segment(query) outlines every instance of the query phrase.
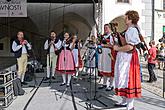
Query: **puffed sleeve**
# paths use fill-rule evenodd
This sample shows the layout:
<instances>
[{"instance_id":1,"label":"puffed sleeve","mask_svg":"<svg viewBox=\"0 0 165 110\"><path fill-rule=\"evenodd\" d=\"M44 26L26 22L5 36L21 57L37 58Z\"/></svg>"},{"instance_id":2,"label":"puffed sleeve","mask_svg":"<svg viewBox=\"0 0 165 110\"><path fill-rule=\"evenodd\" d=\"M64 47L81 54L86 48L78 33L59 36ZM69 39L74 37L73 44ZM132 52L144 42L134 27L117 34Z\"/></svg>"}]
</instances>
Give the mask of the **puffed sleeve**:
<instances>
[{"instance_id":1,"label":"puffed sleeve","mask_svg":"<svg viewBox=\"0 0 165 110\"><path fill-rule=\"evenodd\" d=\"M60 39L55 45L56 48L59 49L62 47L62 41Z\"/></svg>"},{"instance_id":2,"label":"puffed sleeve","mask_svg":"<svg viewBox=\"0 0 165 110\"><path fill-rule=\"evenodd\" d=\"M136 28L130 27L132 28L130 28L126 31L125 36L126 42L127 44L136 45L141 42L139 36L139 34Z\"/></svg>"}]
</instances>

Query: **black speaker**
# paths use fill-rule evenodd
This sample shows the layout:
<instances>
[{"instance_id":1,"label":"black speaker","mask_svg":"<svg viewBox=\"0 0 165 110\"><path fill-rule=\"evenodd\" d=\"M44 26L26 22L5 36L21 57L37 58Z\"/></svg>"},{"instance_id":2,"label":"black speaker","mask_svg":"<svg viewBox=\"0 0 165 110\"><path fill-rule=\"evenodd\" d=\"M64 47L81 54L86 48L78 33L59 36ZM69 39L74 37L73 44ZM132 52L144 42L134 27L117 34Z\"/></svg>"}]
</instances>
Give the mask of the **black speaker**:
<instances>
[{"instance_id":1,"label":"black speaker","mask_svg":"<svg viewBox=\"0 0 165 110\"><path fill-rule=\"evenodd\" d=\"M7 0L5 1L10 2L12 0Z\"/></svg>"}]
</instances>

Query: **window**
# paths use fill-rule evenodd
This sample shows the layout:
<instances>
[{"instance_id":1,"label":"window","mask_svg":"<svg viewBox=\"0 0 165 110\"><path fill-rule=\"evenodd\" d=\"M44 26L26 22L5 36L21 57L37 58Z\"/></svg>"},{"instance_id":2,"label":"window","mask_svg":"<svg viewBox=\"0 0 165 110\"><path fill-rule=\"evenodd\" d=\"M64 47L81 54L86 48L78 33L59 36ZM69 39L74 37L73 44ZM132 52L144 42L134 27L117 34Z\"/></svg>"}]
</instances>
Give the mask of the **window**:
<instances>
[{"instance_id":1,"label":"window","mask_svg":"<svg viewBox=\"0 0 165 110\"><path fill-rule=\"evenodd\" d=\"M165 0L163 0L163 10L165 10Z\"/></svg>"},{"instance_id":2,"label":"window","mask_svg":"<svg viewBox=\"0 0 165 110\"><path fill-rule=\"evenodd\" d=\"M4 44L2 43L0 43L0 50L4 50Z\"/></svg>"},{"instance_id":3,"label":"window","mask_svg":"<svg viewBox=\"0 0 165 110\"><path fill-rule=\"evenodd\" d=\"M165 26L163 26L163 33L165 33Z\"/></svg>"},{"instance_id":4,"label":"window","mask_svg":"<svg viewBox=\"0 0 165 110\"><path fill-rule=\"evenodd\" d=\"M130 3L130 0L117 0L117 2L122 3Z\"/></svg>"}]
</instances>

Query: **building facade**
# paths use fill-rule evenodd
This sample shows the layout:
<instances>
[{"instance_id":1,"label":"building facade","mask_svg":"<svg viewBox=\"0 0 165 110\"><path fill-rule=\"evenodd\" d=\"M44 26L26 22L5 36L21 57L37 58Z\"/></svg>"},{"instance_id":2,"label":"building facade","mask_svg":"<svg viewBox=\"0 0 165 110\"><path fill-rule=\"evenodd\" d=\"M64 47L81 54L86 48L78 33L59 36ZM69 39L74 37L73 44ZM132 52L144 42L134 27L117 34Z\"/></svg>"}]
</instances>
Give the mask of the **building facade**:
<instances>
[{"instance_id":1,"label":"building facade","mask_svg":"<svg viewBox=\"0 0 165 110\"><path fill-rule=\"evenodd\" d=\"M85 2L84 0L74 0L70 0L70 2L62 3L57 0L50 0L51 2L42 2L42 0L26 0L29 2L27 3L28 17L26 18L0 18L0 56L14 56L11 52L11 43L12 39L16 36L17 31L23 30L28 38L32 44L36 54L41 57L40 55L46 55L43 52L43 45L46 38L51 30L55 30L59 35L63 30L67 30L73 33L78 35L78 37L84 40L89 36L89 33L96 35L98 31L103 33L103 25L107 23L114 22L118 22L119 26L119 31L122 32L125 28L124 19L124 15L126 11L131 10L135 10L139 12L140 18L139 24L141 31L147 42L151 41L152 35L152 0L85 0L89 2ZM161 6L156 5L155 15L155 19L160 19L160 21L155 20L155 25L158 24L160 25L155 26L155 32L156 36L160 37L162 33L162 22L165 22L162 17L164 12L160 11L163 7L163 0L156 0L161 2ZM161 17L156 16L161 13Z\"/></svg>"},{"instance_id":2,"label":"building facade","mask_svg":"<svg viewBox=\"0 0 165 110\"><path fill-rule=\"evenodd\" d=\"M134 10L138 11L138 12L140 16L140 20L138 24L140 26L141 30L141 31L147 42L151 39L152 31L151 33L152 27L152 1L150 0L103 0L103 17L102 15L103 23L101 24L104 24L112 22L117 22L119 25L119 29L118 29L121 33L125 28L124 19L123 15L129 10Z\"/></svg>"},{"instance_id":3,"label":"building facade","mask_svg":"<svg viewBox=\"0 0 165 110\"><path fill-rule=\"evenodd\" d=\"M155 3L155 12L154 10L155 14L154 12L155 17L155 21L154 24L155 26L154 31L155 29L154 35L154 39L158 44L158 40L163 37L163 33L165 36L165 0L156 0Z\"/></svg>"}]
</instances>

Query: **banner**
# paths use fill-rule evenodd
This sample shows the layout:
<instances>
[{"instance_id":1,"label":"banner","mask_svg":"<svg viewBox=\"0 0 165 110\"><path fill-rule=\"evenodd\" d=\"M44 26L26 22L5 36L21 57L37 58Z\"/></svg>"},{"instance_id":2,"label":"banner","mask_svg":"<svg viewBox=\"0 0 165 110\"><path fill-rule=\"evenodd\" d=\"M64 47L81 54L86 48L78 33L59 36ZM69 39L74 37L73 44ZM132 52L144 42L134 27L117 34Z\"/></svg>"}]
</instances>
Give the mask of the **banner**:
<instances>
[{"instance_id":1,"label":"banner","mask_svg":"<svg viewBox=\"0 0 165 110\"><path fill-rule=\"evenodd\" d=\"M0 17L27 17L27 0L0 0Z\"/></svg>"}]
</instances>

